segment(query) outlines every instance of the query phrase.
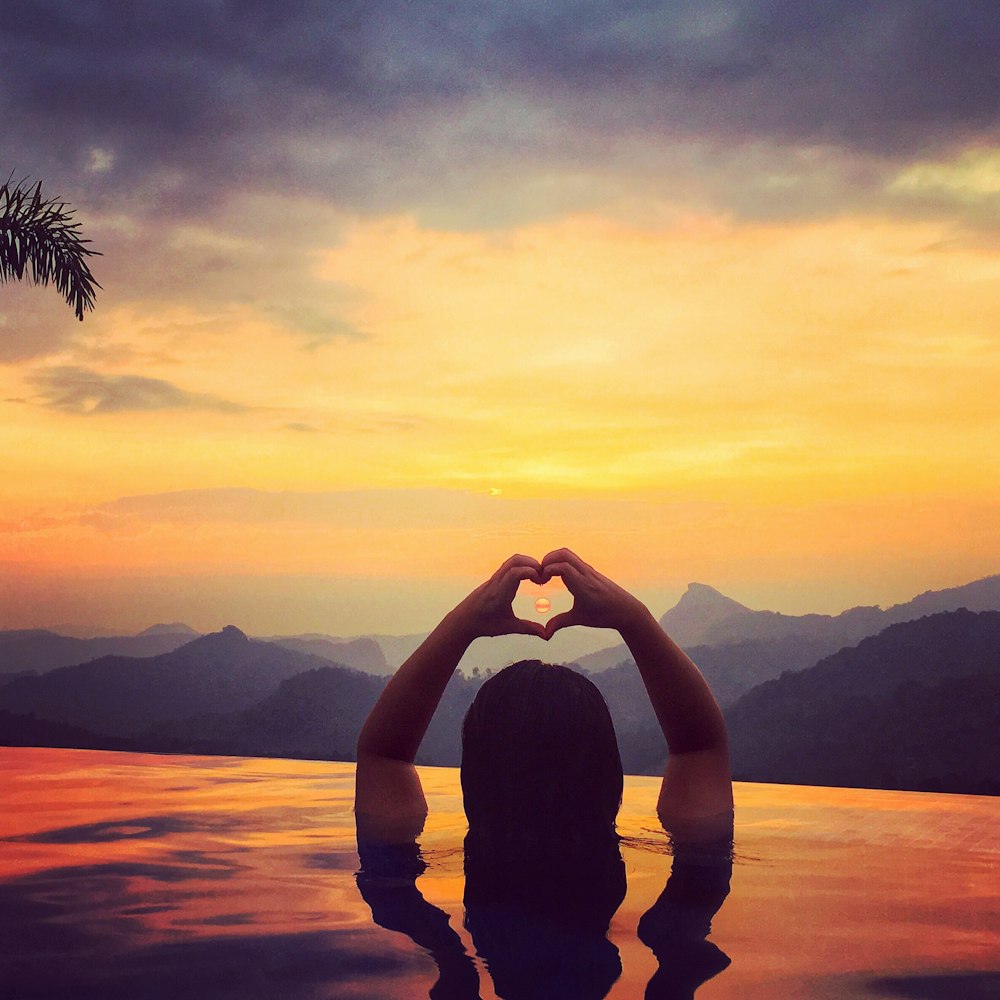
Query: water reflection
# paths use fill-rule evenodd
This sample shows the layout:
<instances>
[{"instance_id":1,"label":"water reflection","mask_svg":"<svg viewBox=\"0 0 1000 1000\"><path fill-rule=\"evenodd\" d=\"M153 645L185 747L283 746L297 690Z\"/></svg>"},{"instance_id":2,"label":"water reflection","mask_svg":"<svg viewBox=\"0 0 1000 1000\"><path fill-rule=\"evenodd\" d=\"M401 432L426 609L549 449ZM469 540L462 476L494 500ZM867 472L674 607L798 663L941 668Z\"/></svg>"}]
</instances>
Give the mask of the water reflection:
<instances>
[{"instance_id":1,"label":"water reflection","mask_svg":"<svg viewBox=\"0 0 1000 1000\"><path fill-rule=\"evenodd\" d=\"M372 947L369 933L355 929L305 929L294 932L261 931L262 911L192 916L192 903L215 896L211 882L240 876L240 867L207 857L204 865L192 866L178 859L174 864L107 863L49 869L0 883L0 978L4 1000L51 1000L54 996L81 1000L173 1000L185 996L200 1000L239 1000L279 996L292 1000L345 995L378 996L378 982L412 974L410 961ZM170 918L168 935L151 934L153 918Z\"/></svg>"},{"instance_id":2,"label":"water reflection","mask_svg":"<svg viewBox=\"0 0 1000 1000\"><path fill-rule=\"evenodd\" d=\"M1000 994L1000 971L993 972L952 975L927 975L903 977L887 977L870 981L866 984L876 995L904 1000L954 1000L958 998L965 1000L995 1000Z\"/></svg>"},{"instance_id":3,"label":"water reflection","mask_svg":"<svg viewBox=\"0 0 1000 1000\"><path fill-rule=\"evenodd\" d=\"M360 868L374 881L402 864L394 886L356 880L360 865L352 813L354 765L291 761L221 760L76 751L0 748L0 996L5 1000L179 1000L416 1000L441 981L439 996L493 997L526 963L530 947L549 960L574 944L546 943L552 916L570 910L571 891L543 895L540 915L507 931L504 912L490 914L488 896L465 881L462 813L457 770L421 770L432 816L410 861ZM1000 864L1000 800L975 797L737 785L739 854L730 881L727 867L691 869L705 858L664 856L665 837L648 832L659 781L628 778L619 822L628 893L613 917L601 951L577 943L605 988L620 961L621 973L607 993L609 1000L697 996L698 1000L896 997L911 1000L997 996L1000 914L996 875ZM593 872L581 884L602 882Z\"/></svg>"},{"instance_id":4,"label":"water reflection","mask_svg":"<svg viewBox=\"0 0 1000 1000\"><path fill-rule=\"evenodd\" d=\"M129 839L158 838L167 834L197 829L199 825L189 819L173 816L154 816L104 821L41 831L8 838L12 842L25 842L43 844L67 844L100 843Z\"/></svg>"},{"instance_id":5,"label":"water reflection","mask_svg":"<svg viewBox=\"0 0 1000 1000\"><path fill-rule=\"evenodd\" d=\"M542 870L525 857L518 866L493 864L467 844L464 924L501 1000L603 1000L622 974L621 952L607 936L611 920L626 896L626 874L620 851L586 865L547 866ZM729 894L732 869L732 841L722 841L685 853L683 846L677 853L664 890L639 922L638 937L656 956L659 966L644 991L648 1000L680 1000L693 997L698 987L730 966L729 956L707 940L712 920ZM362 840L359 845L362 866L357 876L358 887L378 926L407 935L435 960L439 977L428 993L432 1000L479 1000L481 983L473 961L443 910L427 902L415 883L427 866L416 843L386 844Z\"/></svg>"}]
</instances>

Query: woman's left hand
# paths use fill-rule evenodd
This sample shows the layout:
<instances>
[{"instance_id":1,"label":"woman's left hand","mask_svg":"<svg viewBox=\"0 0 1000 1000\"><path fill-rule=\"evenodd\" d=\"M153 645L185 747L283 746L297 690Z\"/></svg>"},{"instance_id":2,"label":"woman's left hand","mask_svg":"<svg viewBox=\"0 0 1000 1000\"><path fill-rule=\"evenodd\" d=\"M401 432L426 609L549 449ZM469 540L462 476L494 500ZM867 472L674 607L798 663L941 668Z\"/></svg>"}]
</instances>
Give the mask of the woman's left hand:
<instances>
[{"instance_id":1,"label":"woman's left hand","mask_svg":"<svg viewBox=\"0 0 1000 1000\"><path fill-rule=\"evenodd\" d=\"M539 584L543 583L543 571L540 563L530 556L514 554L491 577L468 596L446 618L447 623L470 641L478 637L524 634L534 635L543 639L548 638L542 624L518 618L513 612L512 603L522 580L531 580Z\"/></svg>"}]
</instances>

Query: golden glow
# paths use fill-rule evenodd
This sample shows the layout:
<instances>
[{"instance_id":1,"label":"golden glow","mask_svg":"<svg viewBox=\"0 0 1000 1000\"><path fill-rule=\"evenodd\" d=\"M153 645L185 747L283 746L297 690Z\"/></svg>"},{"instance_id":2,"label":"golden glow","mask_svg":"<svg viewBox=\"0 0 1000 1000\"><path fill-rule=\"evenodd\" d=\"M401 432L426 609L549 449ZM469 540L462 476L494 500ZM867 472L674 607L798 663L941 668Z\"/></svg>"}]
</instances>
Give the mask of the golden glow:
<instances>
[{"instance_id":1,"label":"golden glow","mask_svg":"<svg viewBox=\"0 0 1000 1000\"><path fill-rule=\"evenodd\" d=\"M963 202L971 203L1000 194L1000 151L988 147L967 149L950 161L926 161L913 164L904 169L889 186L890 192L911 195L946 195Z\"/></svg>"},{"instance_id":2,"label":"golden glow","mask_svg":"<svg viewBox=\"0 0 1000 1000\"><path fill-rule=\"evenodd\" d=\"M26 572L309 573L443 577L487 572L513 549L537 553L567 543L633 583L754 582L802 576L882 581L890 563L913 582L900 594L965 581L997 570L998 422L1000 251L962 243L945 223L855 216L808 223L736 225L719 216L690 216L646 229L598 216L581 215L497 233L434 231L407 217L342 220L338 243L316 256L311 306L337 301L340 316L357 334L304 344L272 316L239 304L205 308L171 288L172 303L109 300L59 355L0 369L0 392L7 400L0 435L7 470L0 510L0 561ZM41 380L55 366L160 380L227 407L80 414L47 407ZM191 499L184 517L151 505L128 513L114 507L116 498L245 487L289 498L261 513L220 511L211 494ZM378 512L361 503L354 520L299 515L295 497L378 490ZM415 524L406 515L429 487L495 504L458 517L446 499ZM199 230L183 237L230 247L226 234Z\"/></svg>"}]
</instances>

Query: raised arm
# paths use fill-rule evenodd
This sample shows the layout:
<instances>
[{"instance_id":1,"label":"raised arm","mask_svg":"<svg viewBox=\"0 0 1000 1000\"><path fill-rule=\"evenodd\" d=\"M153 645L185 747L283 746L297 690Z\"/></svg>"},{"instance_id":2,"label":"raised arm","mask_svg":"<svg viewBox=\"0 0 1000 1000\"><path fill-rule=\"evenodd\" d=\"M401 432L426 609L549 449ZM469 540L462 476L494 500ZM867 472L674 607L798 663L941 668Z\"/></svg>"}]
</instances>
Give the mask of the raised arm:
<instances>
[{"instance_id":1,"label":"raised arm","mask_svg":"<svg viewBox=\"0 0 1000 1000\"><path fill-rule=\"evenodd\" d=\"M658 814L667 829L678 834L708 835L733 808L726 723L707 683L695 664L666 634L648 610L639 600L565 548L546 555L541 562L544 577L560 576L574 597L574 608L550 620L545 630L548 638L564 626L579 625L617 629L633 655L670 752L658 803Z\"/></svg>"},{"instance_id":2,"label":"raised arm","mask_svg":"<svg viewBox=\"0 0 1000 1000\"><path fill-rule=\"evenodd\" d=\"M441 622L390 679L361 729L357 750L356 812L360 831L385 840L402 840L415 838L422 827L426 806L419 779L412 763L444 691L467 648L475 638L520 633L546 638L542 624L516 618L511 604L522 580L541 581L541 565L532 557L517 555L511 557L485 582L443 618Z\"/></svg>"},{"instance_id":3,"label":"raised arm","mask_svg":"<svg viewBox=\"0 0 1000 1000\"><path fill-rule=\"evenodd\" d=\"M359 737L358 753L376 755L400 761L412 762L448 682L469 645L475 638L520 633L546 637L542 624L519 619L513 614L512 603L521 582L527 579L540 581L541 565L532 557L516 555L506 561L495 573L448 614L392 677L366 720Z\"/></svg>"}]
</instances>

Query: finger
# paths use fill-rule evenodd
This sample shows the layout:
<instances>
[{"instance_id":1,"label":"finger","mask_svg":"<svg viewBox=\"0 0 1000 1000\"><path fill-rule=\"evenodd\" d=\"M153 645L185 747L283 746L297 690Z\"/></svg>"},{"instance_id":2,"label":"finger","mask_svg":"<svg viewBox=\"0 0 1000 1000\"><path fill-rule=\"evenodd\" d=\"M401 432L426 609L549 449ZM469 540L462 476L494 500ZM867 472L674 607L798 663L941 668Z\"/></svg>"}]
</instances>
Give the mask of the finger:
<instances>
[{"instance_id":1,"label":"finger","mask_svg":"<svg viewBox=\"0 0 1000 1000\"><path fill-rule=\"evenodd\" d=\"M541 567L544 569L554 563L569 563L582 572L589 568L587 564L577 555L567 548L560 548L546 554L541 561Z\"/></svg>"},{"instance_id":2,"label":"finger","mask_svg":"<svg viewBox=\"0 0 1000 1000\"><path fill-rule=\"evenodd\" d=\"M509 595L512 601L521 582L525 580L531 580L537 584L539 575L535 568L528 566L519 566L515 565L508 568L504 574L496 581L500 593L505 596Z\"/></svg>"},{"instance_id":3,"label":"finger","mask_svg":"<svg viewBox=\"0 0 1000 1000\"><path fill-rule=\"evenodd\" d=\"M555 576L559 577L563 580L570 592L575 594L582 586L584 582L584 576L573 564L562 562L557 562L549 565L545 568L550 577Z\"/></svg>"},{"instance_id":4,"label":"finger","mask_svg":"<svg viewBox=\"0 0 1000 1000\"><path fill-rule=\"evenodd\" d=\"M499 568L494 574L494 579L499 579L508 571L515 566L530 567L540 575L542 568L540 563L533 557L521 554L515 554L508 558Z\"/></svg>"},{"instance_id":5,"label":"finger","mask_svg":"<svg viewBox=\"0 0 1000 1000\"><path fill-rule=\"evenodd\" d=\"M540 623L528 621L520 618L515 618L510 626L510 634L524 634L533 635L544 640L548 639L546 627Z\"/></svg>"},{"instance_id":6,"label":"finger","mask_svg":"<svg viewBox=\"0 0 1000 1000\"><path fill-rule=\"evenodd\" d=\"M544 628L544 637L546 640L551 639L554 634L561 629L575 625L579 623L573 609L569 611L564 612L555 616L547 622Z\"/></svg>"}]
</instances>

